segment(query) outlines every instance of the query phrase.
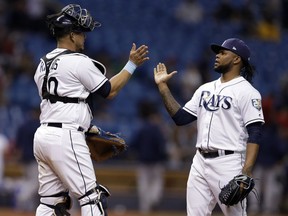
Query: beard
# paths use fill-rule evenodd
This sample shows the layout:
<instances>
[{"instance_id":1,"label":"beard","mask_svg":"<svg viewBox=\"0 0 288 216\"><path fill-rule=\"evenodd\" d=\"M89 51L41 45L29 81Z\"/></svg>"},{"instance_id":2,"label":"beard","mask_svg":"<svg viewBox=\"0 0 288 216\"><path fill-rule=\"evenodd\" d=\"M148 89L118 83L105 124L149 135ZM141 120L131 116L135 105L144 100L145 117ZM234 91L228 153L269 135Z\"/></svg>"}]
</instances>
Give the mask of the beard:
<instances>
[{"instance_id":1,"label":"beard","mask_svg":"<svg viewBox=\"0 0 288 216\"><path fill-rule=\"evenodd\" d=\"M232 63L229 63L225 65L219 65L216 67L214 67L214 71L221 74L224 74L231 70L232 66Z\"/></svg>"}]
</instances>

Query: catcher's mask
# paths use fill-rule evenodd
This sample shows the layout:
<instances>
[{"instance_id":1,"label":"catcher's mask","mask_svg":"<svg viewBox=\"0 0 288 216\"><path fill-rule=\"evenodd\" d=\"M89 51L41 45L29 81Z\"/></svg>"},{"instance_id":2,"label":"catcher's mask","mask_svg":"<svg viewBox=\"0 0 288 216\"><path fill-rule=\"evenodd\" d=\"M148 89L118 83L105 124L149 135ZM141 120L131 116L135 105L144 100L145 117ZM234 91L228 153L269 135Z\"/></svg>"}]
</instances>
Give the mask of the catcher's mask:
<instances>
[{"instance_id":1,"label":"catcher's mask","mask_svg":"<svg viewBox=\"0 0 288 216\"><path fill-rule=\"evenodd\" d=\"M51 32L53 36L57 36L65 34L71 32L88 32L93 31L95 27L99 27L102 25L99 22L94 20L87 9L81 8L81 6L77 4L70 4L66 6L58 13L50 15L47 16L47 21L48 27Z\"/></svg>"}]
</instances>

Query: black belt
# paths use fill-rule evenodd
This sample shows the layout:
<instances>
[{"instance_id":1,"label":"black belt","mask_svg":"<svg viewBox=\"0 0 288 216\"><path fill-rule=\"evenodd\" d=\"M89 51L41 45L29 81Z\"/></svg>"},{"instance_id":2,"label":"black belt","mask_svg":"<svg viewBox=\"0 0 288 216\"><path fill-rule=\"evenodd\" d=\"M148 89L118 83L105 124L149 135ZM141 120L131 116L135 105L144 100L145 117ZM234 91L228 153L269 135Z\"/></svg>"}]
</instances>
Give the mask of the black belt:
<instances>
[{"instance_id":1,"label":"black belt","mask_svg":"<svg viewBox=\"0 0 288 216\"><path fill-rule=\"evenodd\" d=\"M87 103L86 99L81 98L77 98L67 97L66 96L64 97L56 95L52 95L48 93L49 94L47 94L43 96L44 99L48 99L51 103L56 103L58 101L65 103L78 103L82 102Z\"/></svg>"},{"instance_id":2,"label":"black belt","mask_svg":"<svg viewBox=\"0 0 288 216\"><path fill-rule=\"evenodd\" d=\"M199 153L205 158L215 158L219 156L221 156L218 151L206 151L199 148L198 149ZM223 153L225 155L235 154L234 153L234 151L228 150L224 150Z\"/></svg>"},{"instance_id":3,"label":"black belt","mask_svg":"<svg viewBox=\"0 0 288 216\"><path fill-rule=\"evenodd\" d=\"M62 123L48 123L47 126L54 127L62 128ZM77 130L83 132L84 130L85 129L79 126Z\"/></svg>"}]
</instances>

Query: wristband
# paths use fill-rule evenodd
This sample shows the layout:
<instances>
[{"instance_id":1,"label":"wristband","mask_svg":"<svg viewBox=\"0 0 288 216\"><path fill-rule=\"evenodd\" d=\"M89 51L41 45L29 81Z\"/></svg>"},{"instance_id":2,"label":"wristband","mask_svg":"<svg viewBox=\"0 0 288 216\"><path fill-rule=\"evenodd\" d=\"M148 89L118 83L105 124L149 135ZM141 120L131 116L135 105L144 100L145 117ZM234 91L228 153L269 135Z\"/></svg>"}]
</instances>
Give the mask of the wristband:
<instances>
[{"instance_id":1,"label":"wristband","mask_svg":"<svg viewBox=\"0 0 288 216\"><path fill-rule=\"evenodd\" d=\"M132 75L133 74L137 67L137 65L131 61L129 60L126 64L123 69L127 71Z\"/></svg>"}]
</instances>

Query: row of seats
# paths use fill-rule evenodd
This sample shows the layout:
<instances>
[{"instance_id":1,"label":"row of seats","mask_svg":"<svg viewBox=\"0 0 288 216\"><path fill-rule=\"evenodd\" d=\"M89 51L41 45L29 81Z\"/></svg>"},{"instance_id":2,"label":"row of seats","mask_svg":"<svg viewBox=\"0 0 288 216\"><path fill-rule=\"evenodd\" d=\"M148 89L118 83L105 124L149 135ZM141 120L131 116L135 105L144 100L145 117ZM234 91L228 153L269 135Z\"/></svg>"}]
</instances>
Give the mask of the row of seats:
<instances>
[{"instance_id":1,"label":"row of seats","mask_svg":"<svg viewBox=\"0 0 288 216\"><path fill-rule=\"evenodd\" d=\"M213 21L211 18L206 18L200 23L194 26L185 24L175 19L173 15L176 7L179 3L178 1L158 1L148 2L143 0L135 1L130 1L126 4L116 0L109 2L103 0L96 3L92 2L83 2L83 5L90 9L92 14L102 23L102 27L89 34L87 41L87 47L88 51L96 52L102 49L107 49L113 57L123 56L128 52L132 42L139 44L145 43L150 46L151 55L157 59L164 59L174 55L182 62L197 60L202 57L202 53L210 42L222 42L225 38L235 36L240 37L239 32L240 25L236 23L226 23L222 25ZM264 54L273 55L273 50L277 49L279 55L286 50L285 43L285 34L282 47L274 43L270 45L266 43L261 43L261 41L255 41L247 39L251 47L255 48L255 64L262 69L262 62L265 57ZM38 60L45 51L42 44L47 44L47 50L51 48L51 41L45 43L48 37L39 36L32 34L32 38L27 41L27 48L33 52ZM206 12L215 7L221 1L201 1ZM271 65L275 66L274 62L277 56L269 56L267 64L265 68ZM240 5L241 1L235 1L234 5ZM62 0L63 5L70 2ZM278 68L274 68L274 72L278 73ZM262 48L260 53L258 47Z\"/></svg>"}]
</instances>

